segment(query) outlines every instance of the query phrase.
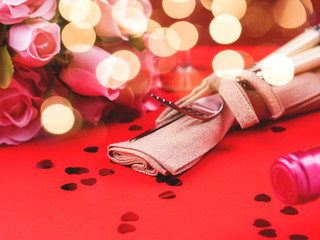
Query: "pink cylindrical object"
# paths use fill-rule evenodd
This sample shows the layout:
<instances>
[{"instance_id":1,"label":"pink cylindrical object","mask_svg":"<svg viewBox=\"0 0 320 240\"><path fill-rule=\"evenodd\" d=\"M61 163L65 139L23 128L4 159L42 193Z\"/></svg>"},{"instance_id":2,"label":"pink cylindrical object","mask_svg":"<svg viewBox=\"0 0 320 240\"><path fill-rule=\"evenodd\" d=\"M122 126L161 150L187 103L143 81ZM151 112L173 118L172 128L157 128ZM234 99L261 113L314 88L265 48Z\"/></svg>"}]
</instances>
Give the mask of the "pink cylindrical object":
<instances>
[{"instance_id":1,"label":"pink cylindrical object","mask_svg":"<svg viewBox=\"0 0 320 240\"><path fill-rule=\"evenodd\" d=\"M273 165L271 169L271 179L273 188L276 194L280 200L288 204L303 203L316 199L320 196L320 147L316 147L305 151L299 151L288 154L277 159Z\"/></svg>"}]
</instances>

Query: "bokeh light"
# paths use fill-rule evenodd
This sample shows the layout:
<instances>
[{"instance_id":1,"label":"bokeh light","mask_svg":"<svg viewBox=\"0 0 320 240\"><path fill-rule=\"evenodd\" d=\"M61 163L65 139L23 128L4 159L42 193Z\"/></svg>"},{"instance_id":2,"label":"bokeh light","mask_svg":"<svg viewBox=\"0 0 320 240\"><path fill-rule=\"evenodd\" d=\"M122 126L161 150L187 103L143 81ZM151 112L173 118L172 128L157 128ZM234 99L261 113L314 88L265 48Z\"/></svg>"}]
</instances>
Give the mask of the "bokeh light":
<instances>
[{"instance_id":1,"label":"bokeh light","mask_svg":"<svg viewBox=\"0 0 320 240\"><path fill-rule=\"evenodd\" d=\"M130 68L130 73L128 77L128 80L130 80L137 76L138 72L139 73L141 65L139 58L138 59L137 55L130 51L126 50L122 50L114 53L113 54L114 57L120 58L124 60L125 62L129 64Z\"/></svg>"},{"instance_id":2,"label":"bokeh light","mask_svg":"<svg viewBox=\"0 0 320 240\"><path fill-rule=\"evenodd\" d=\"M216 17L223 14L228 14L233 16L237 18L237 19L241 19L244 15L246 12L247 4L245 0L214 0L212 1L211 10L214 16L216 16Z\"/></svg>"},{"instance_id":3,"label":"bokeh light","mask_svg":"<svg viewBox=\"0 0 320 240\"><path fill-rule=\"evenodd\" d=\"M72 107L69 101L59 96L54 96L56 97L51 97L44 101L41 107L41 121L44 129L48 132L55 134L62 134L66 133L71 130L75 122L75 118Z\"/></svg>"},{"instance_id":4,"label":"bokeh light","mask_svg":"<svg viewBox=\"0 0 320 240\"><path fill-rule=\"evenodd\" d=\"M313 4L311 0L301 0L301 2L304 6L308 14L310 14L310 15L314 13Z\"/></svg>"},{"instance_id":5,"label":"bokeh light","mask_svg":"<svg viewBox=\"0 0 320 240\"><path fill-rule=\"evenodd\" d=\"M180 40L179 49L176 49L183 51L191 49L193 47L194 47L198 40L199 35L197 30L195 26L192 24L188 22L184 21L178 21L170 26L170 29L174 30L179 36ZM176 46L174 45L173 45L171 46Z\"/></svg>"},{"instance_id":6,"label":"bokeh light","mask_svg":"<svg viewBox=\"0 0 320 240\"><path fill-rule=\"evenodd\" d=\"M212 9L212 4L213 0L200 0L202 5L203 5L204 9L205 7L206 9L211 11Z\"/></svg>"},{"instance_id":7,"label":"bokeh light","mask_svg":"<svg viewBox=\"0 0 320 240\"><path fill-rule=\"evenodd\" d=\"M79 21L76 26L75 24L71 22L66 25L62 31L61 35L61 39L63 43L66 48L73 52L84 52L88 50L94 45L96 38L96 34L93 28L88 23L84 22L81 23L81 25Z\"/></svg>"},{"instance_id":8,"label":"bokeh light","mask_svg":"<svg viewBox=\"0 0 320 240\"><path fill-rule=\"evenodd\" d=\"M216 17L211 21L210 26L210 34L214 41L221 44L229 44L235 42L240 36L242 29L241 25L239 21L236 17L227 14L223 14Z\"/></svg>"},{"instance_id":9,"label":"bokeh light","mask_svg":"<svg viewBox=\"0 0 320 240\"><path fill-rule=\"evenodd\" d=\"M299 27L300 26L306 22L307 18L307 16L305 8L302 3L298 0L280 0L278 1L277 1L273 8L273 15L275 20L279 26L290 29Z\"/></svg>"},{"instance_id":10,"label":"bokeh light","mask_svg":"<svg viewBox=\"0 0 320 240\"><path fill-rule=\"evenodd\" d=\"M127 31L128 34L133 36L136 37L141 36L147 29L148 23L147 25L148 20L143 11L143 8L139 5L128 6L126 1L120 1L116 2L112 10L112 16L114 20L119 26L122 30L123 31Z\"/></svg>"},{"instance_id":11,"label":"bokeh light","mask_svg":"<svg viewBox=\"0 0 320 240\"><path fill-rule=\"evenodd\" d=\"M89 15L91 7L90 0L78 0L71 6L69 14L70 20L70 21L75 22L81 21L87 17Z\"/></svg>"},{"instance_id":12,"label":"bokeh light","mask_svg":"<svg viewBox=\"0 0 320 240\"><path fill-rule=\"evenodd\" d=\"M131 69L129 63L122 59L112 55L110 56L99 63L96 69L96 76L98 80L101 85L108 88L115 89L120 87L125 84L128 80L130 75Z\"/></svg>"},{"instance_id":13,"label":"bokeh light","mask_svg":"<svg viewBox=\"0 0 320 240\"><path fill-rule=\"evenodd\" d=\"M225 50L220 52L219 52L214 58L212 62L212 67L214 71L219 77L224 78L233 78L238 76L243 70L245 63L244 59L243 59L242 55L235 51L231 50Z\"/></svg>"},{"instance_id":14,"label":"bokeh light","mask_svg":"<svg viewBox=\"0 0 320 240\"><path fill-rule=\"evenodd\" d=\"M160 28L158 29L157 29L149 36L148 41L148 45L151 52L157 56L163 57L167 57L173 55L180 47L180 38L178 34L172 29L168 28Z\"/></svg>"},{"instance_id":15,"label":"bokeh light","mask_svg":"<svg viewBox=\"0 0 320 240\"><path fill-rule=\"evenodd\" d=\"M168 16L176 19L180 19L188 17L194 10L196 5L196 1L194 0L162 0L162 5L163 9Z\"/></svg>"},{"instance_id":16,"label":"bokeh light","mask_svg":"<svg viewBox=\"0 0 320 240\"><path fill-rule=\"evenodd\" d=\"M286 56L282 55L275 55L267 58L263 61L261 68L261 72L262 76L265 80L267 82L272 85L283 85L289 83L293 78L295 69L292 60Z\"/></svg>"},{"instance_id":17,"label":"bokeh light","mask_svg":"<svg viewBox=\"0 0 320 240\"><path fill-rule=\"evenodd\" d=\"M97 25L101 18L101 11L99 7L96 2L90 1L90 10L86 17L77 21L73 20L73 23L79 27L83 29L82 24L84 22L88 24L92 27L93 27L96 25ZM79 25L78 23L79 21Z\"/></svg>"},{"instance_id":18,"label":"bokeh light","mask_svg":"<svg viewBox=\"0 0 320 240\"><path fill-rule=\"evenodd\" d=\"M269 32L274 25L275 23L273 18L271 5L266 2L257 2L250 4L247 9L245 16L242 19L242 25L245 30L242 32L246 35L252 38L258 38L263 36Z\"/></svg>"},{"instance_id":19,"label":"bokeh light","mask_svg":"<svg viewBox=\"0 0 320 240\"><path fill-rule=\"evenodd\" d=\"M69 21L80 21L87 17L90 11L90 0L60 0L59 5L59 11L62 17Z\"/></svg>"},{"instance_id":20,"label":"bokeh light","mask_svg":"<svg viewBox=\"0 0 320 240\"><path fill-rule=\"evenodd\" d=\"M157 21L150 19L148 19L147 24L147 31L145 31L149 34L150 34L156 30L160 28L161 28L161 26Z\"/></svg>"}]
</instances>

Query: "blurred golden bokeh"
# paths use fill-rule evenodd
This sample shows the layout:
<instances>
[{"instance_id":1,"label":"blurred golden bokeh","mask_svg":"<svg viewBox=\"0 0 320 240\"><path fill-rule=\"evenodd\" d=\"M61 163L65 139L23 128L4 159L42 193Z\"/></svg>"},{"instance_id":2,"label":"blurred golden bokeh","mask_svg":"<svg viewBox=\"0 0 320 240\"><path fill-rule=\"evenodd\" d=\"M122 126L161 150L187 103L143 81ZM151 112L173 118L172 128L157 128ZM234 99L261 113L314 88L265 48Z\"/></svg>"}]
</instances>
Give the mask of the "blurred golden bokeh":
<instances>
[{"instance_id":1,"label":"blurred golden bokeh","mask_svg":"<svg viewBox=\"0 0 320 240\"><path fill-rule=\"evenodd\" d=\"M96 75L97 79L101 85L107 88L116 89L120 87L126 83L129 79L130 73L131 71L129 63L122 59L112 55L110 56L99 63L96 69Z\"/></svg>"},{"instance_id":2,"label":"blurred golden bokeh","mask_svg":"<svg viewBox=\"0 0 320 240\"><path fill-rule=\"evenodd\" d=\"M78 0L72 5L69 12L69 16L68 20L74 22L82 21L84 19L88 16L90 12L91 6L90 0Z\"/></svg>"},{"instance_id":3,"label":"blurred golden bokeh","mask_svg":"<svg viewBox=\"0 0 320 240\"><path fill-rule=\"evenodd\" d=\"M303 4L298 0L280 0L276 2L276 3L273 7L273 15L275 20L277 24L284 28L293 29L291 28L296 28L302 25L306 22L307 18L306 10Z\"/></svg>"},{"instance_id":4,"label":"blurred golden bokeh","mask_svg":"<svg viewBox=\"0 0 320 240\"><path fill-rule=\"evenodd\" d=\"M242 71L245 65L245 62L241 54L233 50L225 50L220 52L214 57L214 58L212 62L212 67L214 71L219 77L224 78L234 78L238 76Z\"/></svg>"},{"instance_id":5,"label":"blurred golden bokeh","mask_svg":"<svg viewBox=\"0 0 320 240\"><path fill-rule=\"evenodd\" d=\"M195 46L198 40L199 35L197 30L195 26L193 24L186 21L180 21L176 22L170 26L170 29L174 30L178 35L180 39L180 44L178 49L175 50L178 50L183 51L188 50ZM173 47L176 45L172 45Z\"/></svg>"},{"instance_id":6,"label":"blurred golden bokeh","mask_svg":"<svg viewBox=\"0 0 320 240\"><path fill-rule=\"evenodd\" d=\"M112 9L112 16L115 22L119 25L120 29L124 32L127 32L127 34L136 37L141 36L147 29L148 24L148 20L143 11L143 7L141 10L141 4L130 6L132 5L128 5L126 1L119 1L117 2L116 2Z\"/></svg>"},{"instance_id":7,"label":"blurred golden bokeh","mask_svg":"<svg viewBox=\"0 0 320 240\"><path fill-rule=\"evenodd\" d=\"M271 5L266 2L264 2L258 1L248 6L246 13L242 20L242 24L245 29L246 30L242 32L247 36L253 38L257 38L262 37L269 32L274 25L275 24L274 19L272 13L272 9Z\"/></svg>"},{"instance_id":8,"label":"blurred golden bokeh","mask_svg":"<svg viewBox=\"0 0 320 240\"><path fill-rule=\"evenodd\" d=\"M130 51L126 50L122 50L114 53L113 54L114 57L120 58L124 60L129 66L130 68L130 72L128 77L127 80L130 80L136 77L140 71L141 65L139 58L138 59L137 55Z\"/></svg>"},{"instance_id":9,"label":"blurred golden bokeh","mask_svg":"<svg viewBox=\"0 0 320 240\"><path fill-rule=\"evenodd\" d=\"M216 17L223 14L228 14L233 16L237 18L237 19L241 19L244 15L246 13L247 5L245 0L214 0L212 1L211 10L212 12L215 17Z\"/></svg>"},{"instance_id":10,"label":"blurred golden bokeh","mask_svg":"<svg viewBox=\"0 0 320 240\"><path fill-rule=\"evenodd\" d=\"M231 15L227 14L223 14L218 16L214 18L210 24L210 34L214 41L221 44L229 44L235 42L240 36L242 29L241 25L238 19L235 17Z\"/></svg>"},{"instance_id":11,"label":"blurred golden bokeh","mask_svg":"<svg viewBox=\"0 0 320 240\"><path fill-rule=\"evenodd\" d=\"M41 107L41 122L43 127L47 132L58 135L59 134L64 134L71 130L75 122L75 117L73 112L73 108L68 100L59 96L54 96L56 97L51 97L44 101Z\"/></svg>"},{"instance_id":12,"label":"blurred golden bokeh","mask_svg":"<svg viewBox=\"0 0 320 240\"><path fill-rule=\"evenodd\" d=\"M163 9L168 16L177 19L182 19L187 17L191 15L194 10L196 5L196 1L194 0L162 0L162 5Z\"/></svg>"},{"instance_id":13,"label":"blurred golden bokeh","mask_svg":"<svg viewBox=\"0 0 320 240\"><path fill-rule=\"evenodd\" d=\"M86 16L77 21L73 20L72 21L76 26L78 22L80 23L79 27L81 27L81 23L83 22L88 23L91 27L95 27L93 26L97 25L101 18L101 11L99 7L96 2L90 1L90 5L89 10L90 10Z\"/></svg>"},{"instance_id":14,"label":"blurred golden bokeh","mask_svg":"<svg viewBox=\"0 0 320 240\"><path fill-rule=\"evenodd\" d=\"M172 55L178 51L176 50L180 48L180 38L178 34L172 29L168 28L159 28L152 32L148 39L148 45L151 52L157 56L162 57L167 57Z\"/></svg>"},{"instance_id":15,"label":"blurred golden bokeh","mask_svg":"<svg viewBox=\"0 0 320 240\"><path fill-rule=\"evenodd\" d=\"M211 11L212 9L212 4L213 0L200 0L200 1L204 8L206 8L206 9Z\"/></svg>"},{"instance_id":16,"label":"blurred golden bokeh","mask_svg":"<svg viewBox=\"0 0 320 240\"><path fill-rule=\"evenodd\" d=\"M161 26L158 22L157 22L151 19L148 19L147 24L147 31L145 31L149 34L150 34L156 30L162 27Z\"/></svg>"},{"instance_id":17,"label":"blurred golden bokeh","mask_svg":"<svg viewBox=\"0 0 320 240\"><path fill-rule=\"evenodd\" d=\"M289 83L293 78L295 70L294 67L292 60L288 57L283 55L276 55L266 58L263 62L261 68L261 72L262 76L265 80L267 82L272 85L283 85Z\"/></svg>"},{"instance_id":18,"label":"blurred golden bokeh","mask_svg":"<svg viewBox=\"0 0 320 240\"><path fill-rule=\"evenodd\" d=\"M73 52L84 52L88 50L94 45L96 38L96 34L93 28L88 23L84 22L77 22L77 24L70 22L63 29L61 35L61 39L63 43L66 48Z\"/></svg>"}]
</instances>

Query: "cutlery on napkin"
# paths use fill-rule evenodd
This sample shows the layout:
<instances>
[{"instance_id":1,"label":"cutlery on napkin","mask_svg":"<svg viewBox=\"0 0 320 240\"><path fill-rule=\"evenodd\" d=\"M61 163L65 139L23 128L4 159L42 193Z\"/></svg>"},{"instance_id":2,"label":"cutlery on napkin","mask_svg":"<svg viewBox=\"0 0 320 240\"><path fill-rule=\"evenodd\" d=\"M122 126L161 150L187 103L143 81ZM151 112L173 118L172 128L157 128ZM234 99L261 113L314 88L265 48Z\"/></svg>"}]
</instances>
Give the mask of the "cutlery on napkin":
<instances>
[{"instance_id":1,"label":"cutlery on napkin","mask_svg":"<svg viewBox=\"0 0 320 240\"><path fill-rule=\"evenodd\" d=\"M288 83L281 86L272 86L257 74L259 67L245 70L237 77L233 79L221 78L214 73L203 80L201 84L188 95L179 100L176 104L181 107L189 104L208 93L219 93L225 102L223 109L216 117L208 121L203 121L187 116L175 120L179 114L174 110L168 108L164 110L155 123L160 126L172 122L161 129L132 142L128 141L109 145L107 151L112 161L124 165L130 165L134 170L154 176L160 173L165 175L169 174L176 175L185 171L198 162L203 156L223 139L231 127L235 124L239 124L241 128L246 128L258 123L262 119L276 119L283 116L300 113L320 108L320 68L315 68L319 63L320 52L315 58L314 53L319 51L318 47L312 48L320 40L318 31L318 41L313 40L303 52L291 49L291 52L296 52L291 57L295 66L296 76ZM288 48L286 52L290 55Z\"/></svg>"}]
</instances>

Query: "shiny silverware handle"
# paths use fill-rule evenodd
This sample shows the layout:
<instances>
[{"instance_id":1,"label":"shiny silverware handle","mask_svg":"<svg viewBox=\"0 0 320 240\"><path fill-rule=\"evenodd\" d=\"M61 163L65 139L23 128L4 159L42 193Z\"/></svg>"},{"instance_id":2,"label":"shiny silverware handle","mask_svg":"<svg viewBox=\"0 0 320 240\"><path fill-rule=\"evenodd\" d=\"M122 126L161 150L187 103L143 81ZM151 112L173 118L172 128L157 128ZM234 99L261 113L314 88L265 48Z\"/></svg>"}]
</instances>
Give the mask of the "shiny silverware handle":
<instances>
[{"instance_id":1,"label":"shiny silverware handle","mask_svg":"<svg viewBox=\"0 0 320 240\"><path fill-rule=\"evenodd\" d=\"M319 66L320 66L320 46L317 46L310 49L296 55L291 58L292 62L294 66L295 74L297 74L303 72L308 71Z\"/></svg>"},{"instance_id":2,"label":"shiny silverware handle","mask_svg":"<svg viewBox=\"0 0 320 240\"><path fill-rule=\"evenodd\" d=\"M317 45L320 41L320 25L318 25L308 28L302 33L288 42L268 56L277 55L284 55L288 57L291 57L298 53L302 52Z\"/></svg>"},{"instance_id":3,"label":"shiny silverware handle","mask_svg":"<svg viewBox=\"0 0 320 240\"><path fill-rule=\"evenodd\" d=\"M275 51L270 55L284 55L290 57L291 57L316 45L320 42L320 32L319 25L317 25L310 28L308 28L302 33Z\"/></svg>"},{"instance_id":4,"label":"shiny silverware handle","mask_svg":"<svg viewBox=\"0 0 320 240\"><path fill-rule=\"evenodd\" d=\"M160 126L156 126L140 134L129 140L129 142L133 142L138 140L139 139L148 135L155 132L168 125L184 116L185 115L182 115L165 124Z\"/></svg>"},{"instance_id":5,"label":"shiny silverware handle","mask_svg":"<svg viewBox=\"0 0 320 240\"><path fill-rule=\"evenodd\" d=\"M284 55L288 57L292 57L298 54L315 46L320 43L320 24L319 24L312 27L308 28L302 33L285 44L258 62L248 68L248 70L254 71L258 71L261 67L263 62L268 58L272 56L279 55Z\"/></svg>"}]
</instances>

